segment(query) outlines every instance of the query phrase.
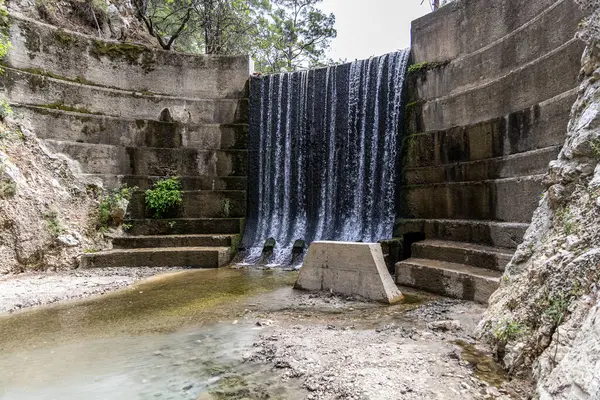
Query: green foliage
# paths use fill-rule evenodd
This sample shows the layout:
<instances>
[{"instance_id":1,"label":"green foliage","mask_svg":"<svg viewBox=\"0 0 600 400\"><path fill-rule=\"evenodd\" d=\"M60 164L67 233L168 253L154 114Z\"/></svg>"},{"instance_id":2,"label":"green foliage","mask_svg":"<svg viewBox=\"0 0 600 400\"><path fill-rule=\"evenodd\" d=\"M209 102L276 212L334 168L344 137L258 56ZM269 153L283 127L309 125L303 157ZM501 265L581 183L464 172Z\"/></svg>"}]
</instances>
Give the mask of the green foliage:
<instances>
[{"instance_id":1,"label":"green foliage","mask_svg":"<svg viewBox=\"0 0 600 400\"><path fill-rule=\"evenodd\" d=\"M566 296L563 292L558 295L550 298L548 298L548 306L543 315L549 318L555 330L557 335L556 344L554 355L552 360L556 363L556 359L559 343L560 331L559 327L563 322L567 313L567 311L570 305L572 300L572 296Z\"/></svg>"},{"instance_id":2,"label":"green foliage","mask_svg":"<svg viewBox=\"0 0 600 400\"><path fill-rule=\"evenodd\" d=\"M4 180L0 180L0 199L5 199L13 197L16 193L17 189L15 182L6 180L2 179Z\"/></svg>"},{"instance_id":3,"label":"green foliage","mask_svg":"<svg viewBox=\"0 0 600 400\"><path fill-rule=\"evenodd\" d=\"M58 216L58 211L47 211L43 216L47 226L48 230L52 236L57 237L64 232L64 228L60 222Z\"/></svg>"},{"instance_id":4,"label":"green foliage","mask_svg":"<svg viewBox=\"0 0 600 400\"><path fill-rule=\"evenodd\" d=\"M59 102L50 103L48 104L38 105L38 107L58 110L70 112L74 112L86 114L102 115L102 113L95 112L89 111L91 110L84 108L80 108L66 105L61 101L57 101Z\"/></svg>"},{"instance_id":5,"label":"green foliage","mask_svg":"<svg viewBox=\"0 0 600 400\"><path fill-rule=\"evenodd\" d=\"M267 17L261 20L259 24L259 30L252 53L256 63L256 69L261 72L272 73L291 71L303 68L322 65L326 60L325 54L330 45L331 40L338 36L335 27L335 16L331 14L326 14L317 7L323 0L273 0L274 7Z\"/></svg>"},{"instance_id":6,"label":"green foliage","mask_svg":"<svg viewBox=\"0 0 600 400\"><path fill-rule=\"evenodd\" d=\"M415 64L410 65L407 70L408 74L414 74L423 73L429 70L431 70L444 67L449 64L450 61L439 61L437 62L423 62Z\"/></svg>"},{"instance_id":7,"label":"green foliage","mask_svg":"<svg viewBox=\"0 0 600 400\"><path fill-rule=\"evenodd\" d=\"M523 325L517 322L513 321L504 320L494 327L492 331L492 335L497 342L501 345L506 345L510 341L517 338L524 330Z\"/></svg>"},{"instance_id":8,"label":"green foliage","mask_svg":"<svg viewBox=\"0 0 600 400\"><path fill-rule=\"evenodd\" d=\"M256 70L265 73L275 73L309 67L328 65L334 62L326 58L326 51L337 34L334 26L336 17L332 14L326 14L317 7L323 0L134 0L138 18L144 22L150 34L155 37L164 49L176 48L185 51L212 54L251 54L255 62Z\"/></svg>"},{"instance_id":9,"label":"green foliage","mask_svg":"<svg viewBox=\"0 0 600 400\"><path fill-rule=\"evenodd\" d=\"M595 140L590 141L590 147L592 151L592 153L596 158L600 158L600 138L593 139Z\"/></svg>"},{"instance_id":10,"label":"green foliage","mask_svg":"<svg viewBox=\"0 0 600 400\"><path fill-rule=\"evenodd\" d=\"M6 117L11 116L13 112L11 107L7 101L0 99L0 120L4 120Z\"/></svg>"},{"instance_id":11,"label":"green foliage","mask_svg":"<svg viewBox=\"0 0 600 400\"><path fill-rule=\"evenodd\" d=\"M555 217L557 218L557 222L561 224L566 235L571 235L575 231L576 225L573 215L570 209L565 206L556 211Z\"/></svg>"},{"instance_id":12,"label":"green foliage","mask_svg":"<svg viewBox=\"0 0 600 400\"><path fill-rule=\"evenodd\" d=\"M124 186L114 190L107 195L101 198L97 212L97 225L100 230L104 230L111 226L115 226L118 221L114 221L113 217L116 211L124 201L129 202L133 192L138 188L134 187L130 187Z\"/></svg>"},{"instance_id":13,"label":"green foliage","mask_svg":"<svg viewBox=\"0 0 600 400\"><path fill-rule=\"evenodd\" d=\"M548 302L548 306L544 314L547 317L551 320L553 326L558 327L564 320L566 313L571 302L571 298L561 293L558 295L549 299Z\"/></svg>"},{"instance_id":14,"label":"green foliage","mask_svg":"<svg viewBox=\"0 0 600 400\"><path fill-rule=\"evenodd\" d=\"M10 22L8 12L6 8L4 0L0 0L0 60L2 60L7 56L11 46L9 35ZM0 66L0 74L4 71Z\"/></svg>"},{"instance_id":15,"label":"green foliage","mask_svg":"<svg viewBox=\"0 0 600 400\"><path fill-rule=\"evenodd\" d=\"M145 191L145 202L147 208L154 211L154 218L161 218L169 211L179 206L183 202L180 182L176 177L157 181L152 188Z\"/></svg>"}]
</instances>

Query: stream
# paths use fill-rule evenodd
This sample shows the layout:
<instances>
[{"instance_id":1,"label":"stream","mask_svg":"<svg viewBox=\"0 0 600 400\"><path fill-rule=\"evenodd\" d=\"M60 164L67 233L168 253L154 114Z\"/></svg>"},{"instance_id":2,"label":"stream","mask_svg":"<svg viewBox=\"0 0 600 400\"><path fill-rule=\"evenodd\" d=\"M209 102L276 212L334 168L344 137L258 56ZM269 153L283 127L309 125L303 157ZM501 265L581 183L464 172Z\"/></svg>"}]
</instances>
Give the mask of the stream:
<instances>
[{"instance_id":1,"label":"stream","mask_svg":"<svg viewBox=\"0 0 600 400\"><path fill-rule=\"evenodd\" d=\"M266 307L275 307L273 293L283 290L289 294L291 285L297 276L294 272L219 269L212 270L188 271L156 277L126 289L103 296L34 309L0 317L0 350L4 356L0 359L0 399L13 400L37 399L221 399L240 398L300 399L306 397L298 384L288 383L285 388L269 366L244 362L244 354L258 338L264 328L257 326L255 320L241 320L242 316L260 303L266 293L270 293Z\"/></svg>"}]
</instances>

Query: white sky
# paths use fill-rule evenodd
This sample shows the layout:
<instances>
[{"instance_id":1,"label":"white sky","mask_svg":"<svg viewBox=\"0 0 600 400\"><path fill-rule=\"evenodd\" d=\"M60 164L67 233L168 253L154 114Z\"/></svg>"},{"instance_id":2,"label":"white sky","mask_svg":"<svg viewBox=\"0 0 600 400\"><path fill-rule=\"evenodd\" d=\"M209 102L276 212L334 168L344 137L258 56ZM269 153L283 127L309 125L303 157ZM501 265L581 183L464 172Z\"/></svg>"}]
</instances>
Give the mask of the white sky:
<instances>
[{"instance_id":1,"label":"white sky","mask_svg":"<svg viewBox=\"0 0 600 400\"><path fill-rule=\"evenodd\" d=\"M325 12L335 14L336 20L337 38L333 40L329 56L335 60L346 58L349 62L383 54L410 46L410 25L411 21L431 11L427 1L421 6L420 0L325 0L318 6Z\"/></svg>"}]
</instances>

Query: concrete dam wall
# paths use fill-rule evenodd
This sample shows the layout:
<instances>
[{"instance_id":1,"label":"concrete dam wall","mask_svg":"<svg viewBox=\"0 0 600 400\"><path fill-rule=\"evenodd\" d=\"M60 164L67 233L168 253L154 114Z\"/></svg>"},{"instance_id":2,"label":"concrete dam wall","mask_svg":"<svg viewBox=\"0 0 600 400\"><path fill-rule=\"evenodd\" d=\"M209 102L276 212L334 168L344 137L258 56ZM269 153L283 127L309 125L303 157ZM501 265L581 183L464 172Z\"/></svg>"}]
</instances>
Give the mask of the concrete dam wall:
<instances>
[{"instance_id":1,"label":"concrete dam wall","mask_svg":"<svg viewBox=\"0 0 600 400\"><path fill-rule=\"evenodd\" d=\"M13 46L5 62L6 70L1 80L6 97L17 112L50 147L69 156L80 164L81 174L84 178L99 178L110 188L122 182L145 187L153 177L178 174L191 187L245 189L246 162L248 57L228 57L200 56L157 50L134 44L105 41L60 29L17 15L11 15L10 38ZM166 108L169 115L161 115Z\"/></svg>"},{"instance_id":2,"label":"concrete dam wall","mask_svg":"<svg viewBox=\"0 0 600 400\"><path fill-rule=\"evenodd\" d=\"M496 226L499 236L472 238L476 240L512 249L518 243L541 194L541 174L545 173L549 162L555 158L564 140L570 110L575 98L578 72L583 46L574 36L581 15L576 5L571 0L526 2L513 0L490 3L483 1L459 1L412 23L412 58L418 68L413 68L408 78L407 132L402 191L403 201L400 216L409 220L397 222L398 234L413 230L430 232L432 223L441 228L446 224L486 222L490 228ZM515 230L501 229L505 223L512 223Z\"/></svg>"},{"instance_id":3,"label":"concrete dam wall","mask_svg":"<svg viewBox=\"0 0 600 400\"><path fill-rule=\"evenodd\" d=\"M449 269L436 261L451 262L453 272L443 272L456 278L481 271L469 271L467 267L487 265L500 272L521 240L542 193L542 179L551 160L555 159L565 138L570 109L575 99L583 44L574 37L582 14L572 0L506 0L495 2L477 1L457 1L412 23L412 65L408 78L402 181L399 193L400 210L395 230L396 235L404 238L404 257L412 256L416 261L404 263L405 272L398 282L448 292L448 285L433 279L437 269ZM477 282L471 281L469 289L459 288L450 294L460 297L468 291L471 298ZM484 278L496 279L499 275L492 274Z\"/></svg>"},{"instance_id":4,"label":"concrete dam wall","mask_svg":"<svg viewBox=\"0 0 600 400\"><path fill-rule=\"evenodd\" d=\"M53 153L62 154L79 177L89 183L101 184L109 189L122 185L137 186L128 208L126 224L128 235L113 240L114 250L82 255L82 267L152 266L218 267L229 263L242 229L246 206L249 57L201 56L154 49L136 44L103 40L61 29L12 13L10 30L11 50L4 62L5 71L0 80L3 91L22 126L31 129ZM154 219L152 213L146 209L144 191L160 179L177 176L181 182L182 204L161 219Z\"/></svg>"}]
</instances>

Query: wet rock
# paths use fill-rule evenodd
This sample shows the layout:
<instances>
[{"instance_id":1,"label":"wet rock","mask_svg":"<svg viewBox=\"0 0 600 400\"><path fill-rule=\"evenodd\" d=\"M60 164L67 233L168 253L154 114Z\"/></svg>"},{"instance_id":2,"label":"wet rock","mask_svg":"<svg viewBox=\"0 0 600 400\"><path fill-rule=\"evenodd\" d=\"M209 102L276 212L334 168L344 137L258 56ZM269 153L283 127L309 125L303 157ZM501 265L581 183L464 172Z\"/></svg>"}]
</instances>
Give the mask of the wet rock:
<instances>
[{"instance_id":1,"label":"wet rock","mask_svg":"<svg viewBox=\"0 0 600 400\"><path fill-rule=\"evenodd\" d=\"M454 332L462 329L461 323L457 320L447 320L443 321L435 321L427 323L427 328L434 331L442 331L444 332L449 331Z\"/></svg>"}]
</instances>

